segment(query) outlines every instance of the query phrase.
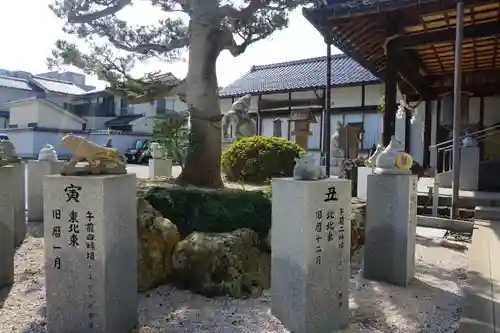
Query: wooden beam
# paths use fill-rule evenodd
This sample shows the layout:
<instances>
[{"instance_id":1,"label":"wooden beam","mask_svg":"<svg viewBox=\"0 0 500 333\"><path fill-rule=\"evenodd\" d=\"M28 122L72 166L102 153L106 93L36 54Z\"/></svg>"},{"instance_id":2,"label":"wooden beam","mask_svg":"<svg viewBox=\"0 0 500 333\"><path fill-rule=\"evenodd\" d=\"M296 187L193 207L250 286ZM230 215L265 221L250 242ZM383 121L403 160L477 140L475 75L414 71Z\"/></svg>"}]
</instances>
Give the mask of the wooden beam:
<instances>
[{"instance_id":1,"label":"wooden beam","mask_svg":"<svg viewBox=\"0 0 500 333\"><path fill-rule=\"evenodd\" d=\"M323 103L322 99L315 99L293 100L289 101L288 98L283 100L267 100L263 98L258 101L258 107L260 111L271 109L283 108L300 107L315 106L323 108Z\"/></svg>"},{"instance_id":2,"label":"wooden beam","mask_svg":"<svg viewBox=\"0 0 500 333\"><path fill-rule=\"evenodd\" d=\"M393 50L394 58L394 68L406 79L408 84L412 86L412 88L424 98L429 99L433 97L433 95L430 89L431 81L426 78L419 73L419 69L420 65L418 60L407 50ZM393 48L391 47L389 50Z\"/></svg>"},{"instance_id":3,"label":"wooden beam","mask_svg":"<svg viewBox=\"0 0 500 333\"><path fill-rule=\"evenodd\" d=\"M397 49L405 48L409 48L417 46L447 42L454 42L455 38L456 30L455 26L434 32L426 33L407 34L393 39L389 41L387 46L393 47ZM468 26L464 28L464 40L473 38L477 38L497 35L500 34L500 23L496 21Z\"/></svg>"}]
</instances>

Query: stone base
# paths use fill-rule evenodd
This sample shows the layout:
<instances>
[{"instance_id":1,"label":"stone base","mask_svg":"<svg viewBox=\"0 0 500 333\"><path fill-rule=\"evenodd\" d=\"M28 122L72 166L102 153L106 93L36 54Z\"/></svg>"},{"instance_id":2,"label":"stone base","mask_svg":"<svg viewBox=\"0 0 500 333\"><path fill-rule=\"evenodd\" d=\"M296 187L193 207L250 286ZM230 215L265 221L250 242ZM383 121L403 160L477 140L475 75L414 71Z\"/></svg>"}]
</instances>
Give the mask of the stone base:
<instances>
[{"instance_id":1,"label":"stone base","mask_svg":"<svg viewBox=\"0 0 500 333\"><path fill-rule=\"evenodd\" d=\"M0 168L0 249L0 288L6 286L14 284L14 209L13 197L14 177L15 171L13 166L4 166Z\"/></svg>"},{"instance_id":2,"label":"stone base","mask_svg":"<svg viewBox=\"0 0 500 333\"><path fill-rule=\"evenodd\" d=\"M350 257L350 243L351 185L349 180L326 179L314 181L297 181L290 178L279 178L272 181L272 222L271 245L271 289L273 293L271 304L271 311L291 332L304 333L314 332L325 333L348 328ZM335 191L337 200L327 200L333 197L326 195ZM341 214L344 218L340 219Z\"/></svg>"},{"instance_id":3,"label":"stone base","mask_svg":"<svg viewBox=\"0 0 500 333\"><path fill-rule=\"evenodd\" d=\"M405 169L398 169L396 168L392 169L382 168L376 167L373 173L380 175L411 175L411 170Z\"/></svg>"},{"instance_id":4,"label":"stone base","mask_svg":"<svg viewBox=\"0 0 500 333\"><path fill-rule=\"evenodd\" d=\"M79 177L75 176L48 175L44 177L44 227L46 287L46 308L47 330L51 332L107 333L112 332L121 333L130 332L137 323L137 305L138 297L137 284L137 221L136 179L134 174Z\"/></svg>"},{"instance_id":5,"label":"stone base","mask_svg":"<svg viewBox=\"0 0 500 333\"><path fill-rule=\"evenodd\" d=\"M367 198L364 258L364 278L380 281L400 286L407 286L414 276L415 262L417 193L417 175L394 175L386 174L382 175L372 174L367 176Z\"/></svg>"},{"instance_id":6,"label":"stone base","mask_svg":"<svg viewBox=\"0 0 500 333\"><path fill-rule=\"evenodd\" d=\"M172 160L168 159L150 159L149 162L149 178L153 180L157 178L158 177L165 177L167 178L172 177Z\"/></svg>"},{"instance_id":7,"label":"stone base","mask_svg":"<svg viewBox=\"0 0 500 333\"><path fill-rule=\"evenodd\" d=\"M64 161L34 161L28 161L27 166L27 179L28 187L27 185L28 193L27 195L28 199L28 221L35 222L43 222L43 177L47 175L59 174L64 163Z\"/></svg>"},{"instance_id":8,"label":"stone base","mask_svg":"<svg viewBox=\"0 0 500 333\"><path fill-rule=\"evenodd\" d=\"M14 169L14 173L13 178L15 183L13 184L11 189L13 192L14 197L13 201L14 207L14 243L16 247L22 244L26 236L26 195L25 190L26 180L25 167L25 163L17 163L12 165Z\"/></svg>"}]
</instances>

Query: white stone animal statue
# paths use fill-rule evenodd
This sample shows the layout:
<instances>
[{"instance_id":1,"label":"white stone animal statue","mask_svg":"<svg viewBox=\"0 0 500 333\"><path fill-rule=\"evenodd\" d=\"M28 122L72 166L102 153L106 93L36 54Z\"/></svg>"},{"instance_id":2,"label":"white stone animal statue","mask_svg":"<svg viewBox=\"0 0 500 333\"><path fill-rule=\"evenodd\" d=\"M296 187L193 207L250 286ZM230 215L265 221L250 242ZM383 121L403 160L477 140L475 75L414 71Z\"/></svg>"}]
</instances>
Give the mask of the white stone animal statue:
<instances>
[{"instance_id":1,"label":"white stone animal statue","mask_svg":"<svg viewBox=\"0 0 500 333\"><path fill-rule=\"evenodd\" d=\"M123 174L127 173L126 166L126 158L124 154L115 148L111 148L98 145L82 137L71 134L67 134L61 138L61 146L70 150L73 154L69 162L64 165L61 171L61 175L83 175L116 174ZM88 164L85 168L80 168L75 165L79 162L87 162Z\"/></svg>"},{"instance_id":2,"label":"white stone animal statue","mask_svg":"<svg viewBox=\"0 0 500 333\"><path fill-rule=\"evenodd\" d=\"M8 165L14 163L20 163L22 160L18 155L12 142L8 140L0 140L0 166L3 166Z\"/></svg>"},{"instance_id":3,"label":"white stone animal statue","mask_svg":"<svg viewBox=\"0 0 500 333\"><path fill-rule=\"evenodd\" d=\"M308 154L302 154L299 158L295 158L296 163L293 172L293 178L296 180L315 180L327 178L325 174L320 166L316 165L314 158Z\"/></svg>"},{"instance_id":4,"label":"white stone animal statue","mask_svg":"<svg viewBox=\"0 0 500 333\"><path fill-rule=\"evenodd\" d=\"M344 155L343 149L341 148L340 139L341 133L343 126L341 122L337 120L337 125L335 133L331 136L330 146L331 154L332 157L343 157Z\"/></svg>"},{"instance_id":5,"label":"white stone animal statue","mask_svg":"<svg viewBox=\"0 0 500 333\"><path fill-rule=\"evenodd\" d=\"M223 135L224 138L229 138L228 130L230 125L232 125L234 129L234 138L239 139L242 137L249 137L257 135L257 129L255 121L251 119L248 112L251 105L251 94L246 94L235 102L233 104L231 110L227 111L223 116L221 121L222 125Z\"/></svg>"},{"instance_id":6,"label":"white stone animal statue","mask_svg":"<svg viewBox=\"0 0 500 333\"><path fill-rule=\"evenodd\" d=\"M394 135L393 135L389 144L381 153L377 156L375 164L376 168L375 172L380 173L396 171L396 159L400 154L404 153L404 146L402 142Z\"/></svg>"},{"instance_id":7,"label":"white stone animal statue","mask_svg":"<svg viewBox=\"0 0 500 333\"><path fill-rule=\"evenodd\" d=\"M53 161L58 161L58 157L57 153L55 149L52 145L48 144L45 144L40 151L38 157L38 161L50 161L55 162Z\"/></svg>"},{"instance_id":8,"label":"white stone animal statue","mask_svg":"<svg viewBox=\"0 0 500 333\"><path fill-rule=\"evenodd\" d=\"M385 150L385 148L382 144L378 144L374 153L365 160L364 165L367 167L375 167L376 160L379 155Z\"/></svg>"}]
</instances>

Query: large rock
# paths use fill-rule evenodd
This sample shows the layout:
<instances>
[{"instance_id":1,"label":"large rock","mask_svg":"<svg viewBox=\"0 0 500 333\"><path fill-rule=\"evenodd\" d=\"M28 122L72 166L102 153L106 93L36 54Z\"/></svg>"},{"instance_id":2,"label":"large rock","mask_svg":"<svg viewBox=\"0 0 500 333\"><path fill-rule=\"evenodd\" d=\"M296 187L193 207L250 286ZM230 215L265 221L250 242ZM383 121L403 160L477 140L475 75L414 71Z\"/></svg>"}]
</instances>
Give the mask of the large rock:
<instances>
[{"instance_id":1,"label":"large rock","mask_svg":"<svg viewBox=\"0 0 500 333\"><path fill-rule=\"evenodd\" d=\"M186 288L210 297L222 295L229 295L235 297L242 297L249 294L254 294L255 290L269 289L270 279L270 254L260 250L258 234L249 229L239 229L230 233L211 233L193 232L177 244L173 254L173 262L175 275L174 283L181 288Z\"/></svg>"},{"instance_id":2,"label":"large rock","mask_svg":"<svg viewBox=\"0 0 500 333\"><path fill-rule=\"evenodd\" d=\"M180 236L175 225L167 219L162 217L160 213L157 211L143 199L138 199L138 203L137 207L138 211L137 217L138 229L138 287L141 292L151 289L166 282L169 275L172 271L172 253L174 248L180 240Z\"/></svg>"}]
</instances>

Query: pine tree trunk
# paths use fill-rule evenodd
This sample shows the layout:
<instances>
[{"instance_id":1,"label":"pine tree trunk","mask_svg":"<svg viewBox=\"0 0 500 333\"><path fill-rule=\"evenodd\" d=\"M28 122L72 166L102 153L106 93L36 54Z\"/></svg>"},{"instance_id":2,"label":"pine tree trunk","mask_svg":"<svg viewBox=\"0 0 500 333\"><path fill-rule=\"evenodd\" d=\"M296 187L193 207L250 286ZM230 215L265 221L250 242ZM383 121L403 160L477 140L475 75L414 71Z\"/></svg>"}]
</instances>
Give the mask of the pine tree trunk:
<instances>
[{"instance_id":1,"label":"pine tree trunk","mask_svg":"<svg viewBox=\"0 0 500 333\"><path fill-rule=\"evenodd\" d=\"M208 14L205 6L209 4L212 0L205 0L197 5L203 7L203 17L191 17L190 31L189 66L187 77L187 92L186 101L191 110L191 128L192 136L185 166L177 181L180 184L212 188L220 188L224 186L221 177L221 149L220 108L218 93L218 85L216 73L216 61L220 51L218 40L219 32L218 19L211 19L212 15Z\"/></svg>"}]
</instances>

